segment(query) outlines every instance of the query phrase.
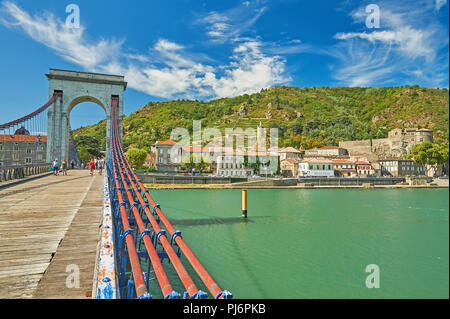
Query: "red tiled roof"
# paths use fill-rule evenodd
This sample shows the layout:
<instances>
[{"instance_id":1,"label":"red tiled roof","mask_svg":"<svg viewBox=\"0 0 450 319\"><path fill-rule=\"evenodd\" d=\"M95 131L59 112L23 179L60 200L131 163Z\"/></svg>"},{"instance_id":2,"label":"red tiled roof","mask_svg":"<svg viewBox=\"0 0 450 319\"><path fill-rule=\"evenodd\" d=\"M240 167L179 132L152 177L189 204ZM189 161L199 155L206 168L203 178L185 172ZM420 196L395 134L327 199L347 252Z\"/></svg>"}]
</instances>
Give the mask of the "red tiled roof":
<instances>
[{"instance_id":1,"label":"red tiled roof","mask_svg":"<svg viewBox=\"0 0 450 319\"><path fill-rule=\"evenodd\" d=\"M192 153L200 153L204 152L205 153L209 153L211 151L210 149L206 147L190 146L183 146L182 149L187 152ZM211 149L214 150L214 149L215 148ZM220 148L219 148L220 150L222 149Z\"/></svg>"},{"instance_id":2,"label":"red tiled roof","mask_svg":"<svg viewBox=\"0 0 450 319\"><path fill-rule=\"evenodd\" d=\"M162 141L158 141L157 140L156 145L174 145L178 144L174 141L169 139L168 140Z\"/></svg>"},{"instance_id":3,"label":"red tiled roof","mask_svg":"<svg viewBox=\"0 0 450 319\"><path fill-rule=\"evenodd\" d=\"M354 162L347 160L333 160L333 164L355 164Z\"/></svg>"},{"instance_id":4,"label":"red tiled roof","mask_svg":"<svg viewBox=\"0 0 450 319\"><path fill-rule=\"evenodd\" d=\"M331 160L327 159L323 159L309 158L311 159L306 159L300 160L300 163L317 163L328 164L332 164L333 162Z\"/></svg>"},{"instance_id":5,"label":"red tiled roof","mask_svg":"<svg viewBox=\"0 0 450 319\"><path fill-rule=\"evenodd\" d=\"M5 142L39 142L39 138L41 142L47 142L47 136L26 135L0 135L0 141Z\"/></svg>"}]
</instances>

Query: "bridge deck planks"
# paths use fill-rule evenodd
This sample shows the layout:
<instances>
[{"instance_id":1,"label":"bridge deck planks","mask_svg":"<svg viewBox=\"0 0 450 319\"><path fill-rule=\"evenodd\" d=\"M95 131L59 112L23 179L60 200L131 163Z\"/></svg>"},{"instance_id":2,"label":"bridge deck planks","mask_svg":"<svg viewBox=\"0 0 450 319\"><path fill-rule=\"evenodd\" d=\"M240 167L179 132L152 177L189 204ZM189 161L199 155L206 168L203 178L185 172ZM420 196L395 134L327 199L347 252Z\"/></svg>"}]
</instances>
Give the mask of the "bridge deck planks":
<instances>
[{"instance_id":1,"label":"bridge deck planks","mask_svg":"<svg viewBox=\"0 0 450 319\"><path fill-rule=\"evenodd\" d=\"M86 293L92 289L92 284L103 201L103 177L99 176L91 177L87 171L71 171L69 176L50 176L28 182L9 188L0 190L0 298L86 298ZM70 264L77 264L80 269L80 289L68 289L65 284L68 274L65 267Z\"/></svg>"}]
</instances>

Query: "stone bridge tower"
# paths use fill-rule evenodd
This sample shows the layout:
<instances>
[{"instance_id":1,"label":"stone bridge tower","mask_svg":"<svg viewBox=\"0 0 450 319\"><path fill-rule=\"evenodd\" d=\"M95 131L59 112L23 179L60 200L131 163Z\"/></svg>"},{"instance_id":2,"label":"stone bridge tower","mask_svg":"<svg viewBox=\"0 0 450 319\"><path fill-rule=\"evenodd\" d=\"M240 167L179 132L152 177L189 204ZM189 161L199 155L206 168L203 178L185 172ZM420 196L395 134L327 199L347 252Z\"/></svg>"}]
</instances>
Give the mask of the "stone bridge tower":
<instances>
[{"instance_id":1,"label":"stone bridge tower","mask_svg":"<svg viewBox=\"0 0 450 319\"><path fill-rule=\"evenodd\" d=\"M97 104L105 111L107 123L106 132L106 154L109 155L109 148L111 117L112 112L111 107L111 99L114 95L119 97L118 117L120 132L122 132L123 110L123 98L127 85L124 80L124 76L82 72L64 70L50 69L50 73L45 75L49 81L49 96L52 97L55 92L62 92L62 97L57 100L48 110L47 162L52 162L55 158L64 159L69 162L69 138L70 114L74 107L83 102L92 102Z\"/></svg>"}]
</instances>

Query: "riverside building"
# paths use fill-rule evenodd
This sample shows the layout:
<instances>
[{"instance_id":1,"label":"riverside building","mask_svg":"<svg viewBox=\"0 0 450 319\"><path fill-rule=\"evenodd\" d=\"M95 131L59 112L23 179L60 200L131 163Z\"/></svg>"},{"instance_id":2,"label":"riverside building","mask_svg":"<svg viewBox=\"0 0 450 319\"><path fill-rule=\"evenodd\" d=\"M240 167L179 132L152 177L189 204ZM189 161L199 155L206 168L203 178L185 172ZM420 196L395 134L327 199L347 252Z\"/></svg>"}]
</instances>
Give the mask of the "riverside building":
<instances>
[{"instance_id":1,"label":"riverside building","mask_svg":"<svg viewBox=\"0 0 450 319\"><path fill-rule=\"evenodd\" d=\"M24 134L4 135L0 135L0 165L4 166L25 165L41 163L46 163L47 136L42 136L30 135L27 130L19 131L20 129L15 132Z\"/></svg>"}]
</instances>

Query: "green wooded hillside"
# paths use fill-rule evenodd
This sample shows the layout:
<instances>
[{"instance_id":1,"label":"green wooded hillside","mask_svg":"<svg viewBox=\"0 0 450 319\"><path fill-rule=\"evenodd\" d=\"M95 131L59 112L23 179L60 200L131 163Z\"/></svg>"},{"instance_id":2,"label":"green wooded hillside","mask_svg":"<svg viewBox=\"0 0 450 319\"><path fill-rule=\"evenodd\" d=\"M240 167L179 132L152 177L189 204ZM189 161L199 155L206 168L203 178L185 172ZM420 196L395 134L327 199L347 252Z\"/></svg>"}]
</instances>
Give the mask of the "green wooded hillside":
<instances>
[{"instance_id":1,"label":"green wooded hillside","mask_svg":"<svg viewBox=\"0 0 450 319\"><path fill-rule=\"evenodd\" d=\"M226 127L256 128L261 121L266 128L279 127L279 146L298 146L303 145L306 149L328 145L337 145L340 140L350 140L387 137L387 132L393 128L417 127L434 129L436 141L448 141L449 131L449 93L447 89L433 89L416 86L368 88L328 87L303 88L280 86L264 90L255 94L214 100L207 102L183 100L164 102L151 102L124 118L125 133L124 140L124 147L149 148L155 141L169 138L173 128L182 127L192 130L193 120L202 120L202 128L217 127L223 131ZM103 121L95 125L74 130L74 139L79 147L84 135L94 137L105 146L106 130L106 122Z\"/></svg>"}]
</instances>

